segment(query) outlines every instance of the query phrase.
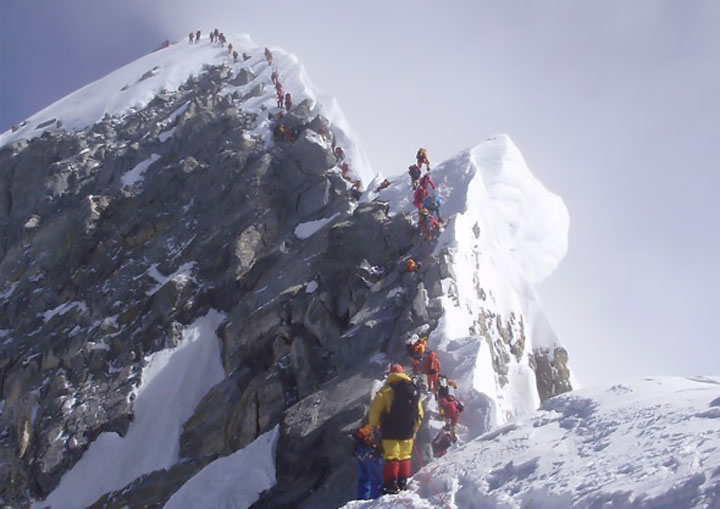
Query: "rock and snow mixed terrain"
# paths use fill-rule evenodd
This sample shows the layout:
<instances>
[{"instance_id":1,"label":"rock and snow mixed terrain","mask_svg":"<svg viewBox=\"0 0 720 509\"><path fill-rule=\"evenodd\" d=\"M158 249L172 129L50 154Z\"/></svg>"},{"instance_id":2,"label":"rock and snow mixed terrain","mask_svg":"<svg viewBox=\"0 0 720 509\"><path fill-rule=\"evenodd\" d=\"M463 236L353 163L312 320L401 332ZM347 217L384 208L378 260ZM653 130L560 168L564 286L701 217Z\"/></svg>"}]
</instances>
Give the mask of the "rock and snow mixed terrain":
<instances>
[{"instance_id":1,"label":"rock and snow mixed terrain","mask_svg":"<svg viewBox=\"0 0 720 509\"><path fill-rule=\"evenodd\" d=\"M432 169L447 223L438 241L428 242L416 235L410 181L403 175L377 194L373 189L382 178L374 174L335 100L314 88L295 56L273 48L273 65L296 105L280 119L264 51L243 35L229 40L250 59L236 61L218 44L180 42L139 59L46 108L0 138L0 402L0 503L41 507L250 507L339 507L354 496L355 469L350 433L359 425L390 361L407 362L405 342L415 334L428 334L445 373L457 380L464 405L458 443L447 456L416 474L411 490L395 502L383 499L368 506L398 503L425 508L442 502L455 507L514 506L516 499L535 504L582 504L598 493L619 504L640 499L641 473L619 471L610 483L575 482L560 475L552 486L541 483L556 472L589 466L577 456L605 443L608 454L623 450L600 431L606 415L613 414L622 433L622 402L646 404L642 383L601 396L577 394L550 399L573 388L568 356L549 325L533 286L553 271L567 250L568 215L563 202L535 180L509 136L496 136ZM717 460L709 445L688 468L684 452L664 467L667 490L641 500L668 500L672 479ZM431 461L428 443L441 424L434 400L427 398L428 417L418 433L419 464ZM334 146L342 146L353 174L368 190L355 202L333 154ZM713 500L713 471L690 482L700 502ZM671 392L684 383L694 395L711 381L661 382ZM692 433L710 430L716 421L715 403ZM274 140L273 131L281 121L296 134L292 140ZM403 270L409 256L421 263L414 273ZM624 391L639 398L610 401ZM623 476L633 488L621 493ZM541 416L526 420L543 403Z\"/></svg>"}]
</instances>

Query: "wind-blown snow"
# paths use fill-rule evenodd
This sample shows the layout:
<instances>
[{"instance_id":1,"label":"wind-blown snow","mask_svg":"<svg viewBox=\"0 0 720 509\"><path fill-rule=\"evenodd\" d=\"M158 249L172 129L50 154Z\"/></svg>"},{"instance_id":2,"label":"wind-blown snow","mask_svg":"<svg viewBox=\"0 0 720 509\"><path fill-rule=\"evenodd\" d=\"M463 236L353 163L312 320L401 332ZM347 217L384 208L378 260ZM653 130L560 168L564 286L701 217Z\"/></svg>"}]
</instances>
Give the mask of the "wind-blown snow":
<instances>
[{"instance_id":1,"label":"wind-blown snow","mask_svg":"<svg viewBox=\"0 0 720 509\"><path fill-rule=\"evenodd\" d=\"M162 156L155 154L151 154L151 156L138 164L133 168L122 175L121 179L123 186L130 187L141 181L142 181L145 171Z\"/></svg>"},{"instance_id":2,"label":"wind-blown snow","mask_svg":"<svg viewBox=\"0 0 720 509\"><path fill-rule=\"evenodd\" d=\"M355 509L394 507L422 508L439 507L471 509L490 508L546 508L631 507L720 508L720 378L646 378L602 389L589 389L571 392L548 400L533 418L512 423L478 438L429 465L414 476L408 491L398 497L386 496L372 502L349 503L346 507Z\"/></svg>"},{"instance_id":3,"label":"wind-blown snow","mask_svg":"<svg viewBox=\"0 0 720 509\"><path fill-rule=\"evenodd\" d=\"M298 224L294 230L295 236L299 238L304 239L308 238L313 235L318 231L337 217L339 213L335 213L329 217L307 222L302 223Z\"/></svg>"},{"instance_id":4,"label":"wind-blown snow","mask_svg":"<svg viewBox=\"0 0 720 509\"><path fill-rule=\"evenodd\" d=\"M146 107L161 91L174 92L191 76L201 74L206 66L224 64L237 70L247 66L264 82L269 83L272 70L265 62L262 48L257 46L247 34L227 37L239 53L246 53L252 58L247 62L239 61L235 64L226 49L211 43L204 33L200 44L189 44L185 37L168 47L151 53L64 97L28 118L16 132L9 130L0 135L0 147L19 139L29 139L42 134L45 130L62 128L70 131L87 127L103 119L105 115L120 117ZM359 140L349 125L335 98L315 87L296 56L279 48L272 48L273 66L278 70L284 90L291 93L296 105L306 98L311 100L313 111L322 114L330 120L337 144L343 147L353 173L366 187L375 177ZM248 100L243 109L253 112L262 105L273 107L275 93L270 86L264 96ZM186 103L170 116L163 124L169 127L184 110ZM265 141L272 139L267 129Z\"/></svg>"},{"instance_id":5,"label":"wind-blown snow","mask_svg":"<svg viewBox=\"0 0 720 509\"><path fill-rule=\"evenodd\" d=\"M230 455L216 460L209 464L184 484L167 502L164 509L242 509L248 507L257 500L261 492L274 486L276 482L275 467L275 456L280 427L276 427L260 436L244 448Z\"/></svg>"},{"instance_id":6,"label":"wind-blown snow","mask_svg":"<svg viewBox=\"0 0 720 509\"><path fill-rule=\"evenodd\" d=\"M157 268L158 264L156 263L151 265L147 272L148 275L157 281L157 284L147 292L147 295L153 295L169 281L173 280L177 282L181 285L185 284L189 281L195 281L192 275L192 271L197 263L195 262L186 262L178 268L175 272L168 276L164 276Z\"/></svg>"},{"instance_id":7,"label":"wind-blown snow","mask_svg":"<svg viewBox=\"0 0 720 509\"><path fill-rule=\"evenodd\" d=\"M60 305L53 309L39 314L39 316L42 316L44 322L47 322L56 315L62 315L74 308L79 308L80 312L85 312L88 310L87 306L84 301L72 301Z\"/></svg>"},{"instance_id":8,"label":"wind-blown snow","mask_svg":"<svg viewBox=\"0 0 720 509\"><path fill-rule=\"evenodd\" d=\"M89 448L75 466L63 476L59 485L44 501L36 504L37 508L51 507L57 509L84 507L92 503L104 493L122 488L142 474L172 466L179 459L179 438L184 423L210 388L225 377L220 358L219 340L214 332L225 316L212 309L209 313L185 328L182 341L176 348L160 351L150 356L142 375L142 380L134 405L135 417L125 437L109 432L101 434Z\"/></svg>"}]
</instances>

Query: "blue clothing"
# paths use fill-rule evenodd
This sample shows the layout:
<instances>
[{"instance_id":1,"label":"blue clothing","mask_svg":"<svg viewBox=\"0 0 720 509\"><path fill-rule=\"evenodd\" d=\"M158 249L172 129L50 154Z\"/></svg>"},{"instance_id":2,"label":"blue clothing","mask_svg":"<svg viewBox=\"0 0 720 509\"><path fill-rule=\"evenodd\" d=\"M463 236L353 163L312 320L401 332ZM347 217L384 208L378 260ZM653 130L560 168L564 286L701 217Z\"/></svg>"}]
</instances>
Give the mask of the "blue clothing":
<instances>
[{"instance_id":1,"label":"blue clothing","mask_svg":"<svg viewBox=\"0 0 720 509\"><path fill-rule=\"evenodd\" d=\"M439 210L443 202L435 195L428 195L425 199L423 205L430 212L434 214L440 222L440 212Z\"/></svg>"},{"instance_id":2,"label":"blue clothing","mask_svg":"<svg viewBox=\"0 0 720 509\"><path fill-rule=\"evenodd\" d=\"M378 498L381 494L381 488L383 484L383 461L382 456L378 450L362 442L358 442L355 453L358 463L358 472L357 499L362 500Z\"/></svg>"}]
</instances>

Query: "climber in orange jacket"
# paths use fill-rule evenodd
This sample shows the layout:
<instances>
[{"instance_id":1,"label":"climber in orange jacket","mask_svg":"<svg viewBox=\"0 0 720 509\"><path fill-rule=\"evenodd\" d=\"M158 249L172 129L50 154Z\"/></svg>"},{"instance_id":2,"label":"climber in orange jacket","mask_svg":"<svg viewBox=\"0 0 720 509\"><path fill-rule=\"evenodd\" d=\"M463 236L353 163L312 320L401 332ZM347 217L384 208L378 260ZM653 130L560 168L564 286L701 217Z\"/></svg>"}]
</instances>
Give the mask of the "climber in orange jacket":
<instances>
[{"instance_id":1,"label":"climber in orange jacket","mask_svg":"<svg viewBox=\"0 0 720 509\"><path fill-rule=\"evenodd\" d=\"M425 164L427 168L428 172L430 169L430 164L427 156L427 152L425 148L419 148L416 155L417 164L418 168L420 168L421 170L423 164Z\"/></svg>"},{"instance_id":2,"label":"climber in orange jacket","mask_svg":"<svg viewBox=\"0 0 720 509\"><path fill-rule=\"evenodd\" d=\"M404 372L403 367L398 364L392 364L386 382L374 397L369 410L369 425L373 427L380 426L384 458L383 479L383 493L397 493L406 487L407 480L411 473L411 458L414 436L422 421L423 415L423 409L418 389Z\"/></svg>"},{"instance_id":3,"label":"climber in orange jacket","mask_svg":"<svg viewBox=\"0 0 720 509\"><path fill-rule=\"evenodd\" d=\"M438 388L438 379L440 372L440 362L435 352L433 351L428 351L428 355L425 360L423 367L423 373L426 373L428 384L428 389L432 391L436 396Z\"/></svg>"},{"instance_id":4,"label":"climber in orange jacket","mask_svg":"<svg viewBox=\"0 0 720 509\"><path fill-rule=\"evenodd\" d=\"M408 345L413 366L413 374L419 374L420 370L420 365L422 361L423 357L425 353L427 341L427 337L423 337Z\"/></svg>"}]
</instances>

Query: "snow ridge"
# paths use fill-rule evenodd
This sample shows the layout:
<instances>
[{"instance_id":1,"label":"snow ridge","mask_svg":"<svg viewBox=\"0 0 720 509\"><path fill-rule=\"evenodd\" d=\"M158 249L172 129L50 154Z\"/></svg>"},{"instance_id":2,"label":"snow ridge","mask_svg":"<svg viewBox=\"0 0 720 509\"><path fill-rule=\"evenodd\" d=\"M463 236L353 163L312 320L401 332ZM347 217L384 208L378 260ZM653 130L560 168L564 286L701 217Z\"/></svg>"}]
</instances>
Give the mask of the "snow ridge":
<instances>
[{"instance_id":1,"label":"snow ridge","mask_svg":"<svg viewBox=\"0 0 720 509\"><path fill-rule=\"evenodd\" d=\"M106 116L121 117L140 110L147 106L158 94L176 91L191 76L201 74L208 65L230 65L238 68L247 65L241 61L235 64L226 49L211 43L207 37L203 37L200 44L189 45L183 36L178 42L140 58L59 100L31 116L19 126L15 132L8 130L0 135L0 147L20 139L31 139L50 129L65 129L70 131L83 129L101 120ZM313 109L330 120L337 143L343 147L354 175L366 186L374 179L375 175L368 161L361 143L347 121L335 98L319 89L313 84L296 56L279 48L272 48L274 66L279 72L285 91L291 92L297 105L305 98L311 99ZM256 45L247 34L227 38L240 54L245 53L251 57L247 64L254 72L261 71L264 80L269 81L271 70L264 61L263 48ZM170 125L184 110L180 109L171 116L165 124ZM270 104L275 103L271 93Z\"/></svg>"},{"instance_id":2,"label":"snow ridge","mask_svg":"<svg viewBox=\"0 0 720 509\"><path fill-rule=\"evenodd\" d=\"M480 437L433 463L415 475L408 491L397 500L387 496L369 503L350 503L346 507L359 508L407 507L504 508L670 507L716 508L720 506L720 378L690 378L669 377L639 379L605 388L595 388L571 392L548 400L533 418L513 423Z\"/></svg>"},{"instance_id":3,"label":"snow ridge","mask_svg":"<svg viewBox=\"0 0 720 509\"><path fill-rule=\"evenodd\" d=\"M551 193L532 175L519 151L507 135L498 135L433 168L430 173L437 187L436 194L443 200L442 215L449 220L434 250L451 275L442 280L443 291L442 306L444 313L427 346L437 351L444 372L459 382L461 398L467 407L462 419L461 438L468 440L513 418L533 412L540 404L536 375L532 365L538 352L551 357L561 345L545 315L533 285L551 274L566 253L569 217L562 199ZM409 178L403 175L378 197L388 201L392 212L415 215Z\"/></svg>"}]
</instances>

